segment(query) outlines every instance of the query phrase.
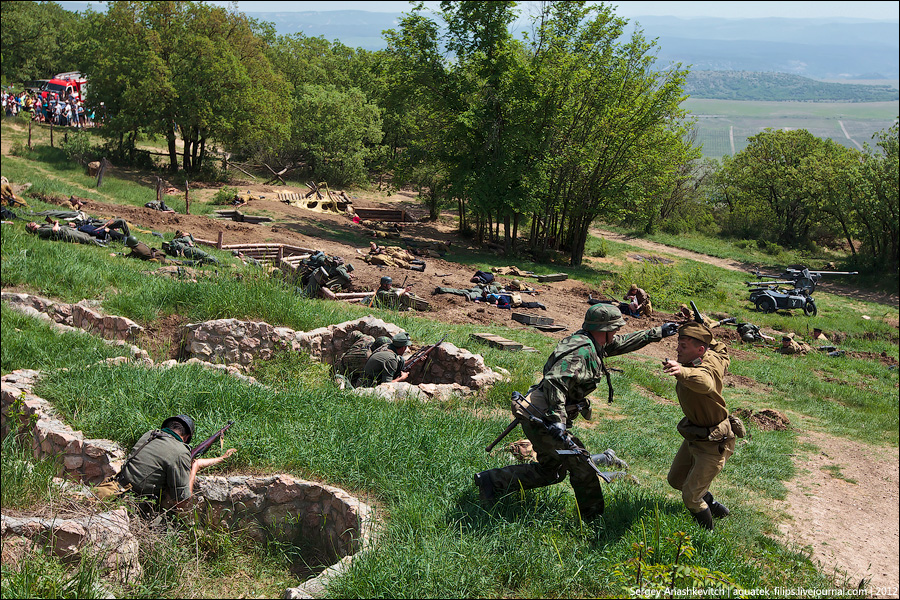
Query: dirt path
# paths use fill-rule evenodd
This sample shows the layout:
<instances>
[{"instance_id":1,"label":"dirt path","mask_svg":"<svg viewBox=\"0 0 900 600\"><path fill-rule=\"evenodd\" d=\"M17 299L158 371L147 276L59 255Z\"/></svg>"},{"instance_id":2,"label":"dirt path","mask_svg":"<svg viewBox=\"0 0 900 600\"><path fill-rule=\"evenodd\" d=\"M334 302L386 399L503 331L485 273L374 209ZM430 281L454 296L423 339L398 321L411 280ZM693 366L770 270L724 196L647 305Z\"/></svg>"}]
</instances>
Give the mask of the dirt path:
<instances>
[{"instance_id":1,"label":"dirt path","mask_svg":"<svg viewBox=\"0 0 900 600\"><path fill-rule=\"evenodd\" d=\"M635 237L595 228L591 230L591 234L603 238L635 246L652 251L689 259L733 271L749 273L757 266L732 260L709 256L694 252ZM864 290L845 284L824 281L817 284L817 289L828 293L886 305L896 308L900 308L900 294Z\"/></svg>"},{"instance_id":2,"label":"dirt path","mask_svg":"<svg viewBox=\"0 0 900 600\"><path fill-rule=\"evenodd\" d=\"M787 483L788 496L781 506L792 518L779 526L786 539L802 547L811 546L813 559L820 563L823 572L830 574L837 570L836 581L842 582L842 574L846 573L848 586L869 588L872 598L897 598L900 579L900 516L898 512L898 450L879 448L821 433L807 432L799 440L816 446L816 450L797 459L800 472L795 479ZM868 584L860 585L861 580L867 580Z\"/></svg>"}]
</instances>

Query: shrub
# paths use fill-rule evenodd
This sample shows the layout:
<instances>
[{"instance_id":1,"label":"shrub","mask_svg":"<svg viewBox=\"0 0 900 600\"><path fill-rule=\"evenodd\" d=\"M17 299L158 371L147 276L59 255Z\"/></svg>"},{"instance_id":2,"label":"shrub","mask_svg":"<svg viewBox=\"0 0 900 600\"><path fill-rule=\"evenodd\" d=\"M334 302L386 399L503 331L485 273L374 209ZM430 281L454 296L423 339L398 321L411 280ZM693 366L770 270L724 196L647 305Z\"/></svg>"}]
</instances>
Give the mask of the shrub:
<instances>
[{"instance_id":1,"label":"shrub","mask_svg":"<svg viewBox=\"0 0 900 600\"><path fill-rule=\"evenodd\" d=\"M219 205L228 205L232 203L237 193L237 189L229 186L224 186L212 197L212 203Z\"/></svg>"},{"instance_id":2,"label":"shrub","mask_svg":"<svg viewBox=\"0 0 900 600\"><path fill-rule=\"evenodd\" d=\"M73 161L83 166L93 159L95 151L90 142L89 134L82 130L78 130L73 132L68 132L59 146L68 160Z\"/></svg>"}]
</instances>

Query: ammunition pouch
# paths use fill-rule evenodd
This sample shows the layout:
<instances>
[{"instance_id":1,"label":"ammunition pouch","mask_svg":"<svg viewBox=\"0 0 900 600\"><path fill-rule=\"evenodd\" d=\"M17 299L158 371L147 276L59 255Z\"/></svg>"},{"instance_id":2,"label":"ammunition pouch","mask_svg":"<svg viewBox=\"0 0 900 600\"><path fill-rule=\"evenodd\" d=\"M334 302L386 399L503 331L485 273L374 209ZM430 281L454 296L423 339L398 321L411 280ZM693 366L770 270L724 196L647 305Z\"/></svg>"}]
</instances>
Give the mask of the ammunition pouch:
<instances>
[{"instance_id":1,"label":"ammunition pouch","mask_svg":"<svg viewBox=\"0 0 900 600\"><path fill-rule=\"evenodd\" d=\"M744 438L746 435L746 427L741 419L733 415L729 415L729 418L728 418L732 431L737 438Z\"/></svg>"},{"instance_id":2,"label":"ammunition pouch","mask_svg":"<svg viewBox=\"0 0 900 600\"><path fill-rule=\"evenodd\" d=\"M104 500L111 497L116 497L120 496L131 489L131 485L122 486L116 476L110 476L101 483L92 488L92 493L101 500Z\"/></svg>"}]
</instances>

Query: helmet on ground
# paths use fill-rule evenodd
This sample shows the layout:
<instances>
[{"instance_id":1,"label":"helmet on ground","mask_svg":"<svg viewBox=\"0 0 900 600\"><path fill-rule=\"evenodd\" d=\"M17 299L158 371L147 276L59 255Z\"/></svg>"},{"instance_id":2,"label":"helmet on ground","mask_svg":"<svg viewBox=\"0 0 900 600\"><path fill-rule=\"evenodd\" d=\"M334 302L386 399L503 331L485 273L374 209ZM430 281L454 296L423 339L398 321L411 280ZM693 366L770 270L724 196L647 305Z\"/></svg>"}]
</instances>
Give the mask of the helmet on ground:
<instances>
[{"instance_id":1,"label":"helmet on ground","mask_svg":"<svg viewBox=\"0 0 900 600\"><path fill-rule=\"evenodd\" d=\"M134 236L132 235L127 237L125 241L125 245L129 248L134 248L139 244L139 240Z\"/></svg>"},{"instance_id":2,"label":"helmet on ground","mask_svg":"<svg viewBox=\"0 0 900 600\"><path fill-rule=\"evenodd\" d=\"M397 348L404 348L411 345L411 340L409 334L405 332L401 332L392 337L391 346Z\"/></svg>"},{"instance_id":3,"label":"helmet on ground","mask_svg":"<svg viewBox=\"0 0 900 600\"><path fill-rule=\"evenodd\" d=\"M380 281L380 285L383 286L389 286L391 285L393 281L391 277L389 276L383 276Z\"/></svg>"},{"instance_id":4,"label":"helmet on ground","mask_svg":"<svg viewBox=\"0 0 900 600\"><path fill-rule=\"evenodd\" d=\"M617 307L608 304L598 303L590 307L586 313L582 328L587 331L614 331L625 325L625 321L622 317L621 313Z\"/></svg>"},{"instance_id":5,"label":"helmet on ground","mask_svg":"<svg viewBox=\"0 0 900 600\"><path fill-rule=\"evenodd\" d=\"M169 424L173 422L179 423L187 433L187 438L183 441L188 444L194 435L195 427L193 419L187 415L178 415L176 416L170 417L163 421L161 427L164 428Z\"/></svg>"}]
</instances>

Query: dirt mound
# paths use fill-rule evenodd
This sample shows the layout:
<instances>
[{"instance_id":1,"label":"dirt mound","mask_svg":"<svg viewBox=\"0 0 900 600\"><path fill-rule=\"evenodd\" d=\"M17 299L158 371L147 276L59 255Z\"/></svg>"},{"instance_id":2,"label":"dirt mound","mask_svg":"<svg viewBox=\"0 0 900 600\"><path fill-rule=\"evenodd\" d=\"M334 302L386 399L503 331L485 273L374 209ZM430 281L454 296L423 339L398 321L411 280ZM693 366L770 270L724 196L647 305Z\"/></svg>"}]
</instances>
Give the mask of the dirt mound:
<instances>
[{"instance_id":1,"label":"dirt mound","mask_svg":"<svg viewBox=\"0 0 900 600\"><path fill-rule=\"evenodd\" d=\"M765 409L755 412L749 409L735 408L731 412L742 420L752 422L759 429L763 431L769 431L773 430L780 431L788 429L791 424L789 419L782 412L772 409Z\"/></svg>"}]
</instances>

